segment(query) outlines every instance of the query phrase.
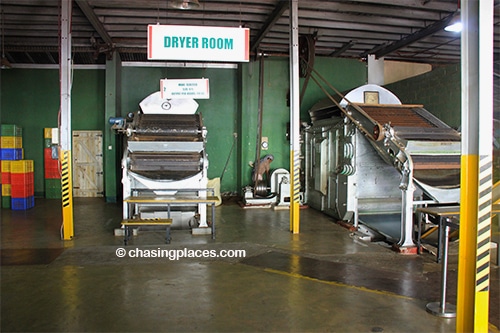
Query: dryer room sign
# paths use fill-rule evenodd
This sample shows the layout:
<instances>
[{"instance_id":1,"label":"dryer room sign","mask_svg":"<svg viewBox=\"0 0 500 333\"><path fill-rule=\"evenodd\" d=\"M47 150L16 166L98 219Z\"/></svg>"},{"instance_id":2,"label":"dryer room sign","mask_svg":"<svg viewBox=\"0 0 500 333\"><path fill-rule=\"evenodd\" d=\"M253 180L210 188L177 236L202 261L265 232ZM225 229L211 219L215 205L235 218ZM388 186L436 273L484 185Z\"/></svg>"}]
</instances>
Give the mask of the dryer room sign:
<instances>
[{"instance_id":1,"label":"dryer room sign","mask_svg":"<svg viewBox=\"0 0 500 333\"><path fill-rule=\"evenodd\" d=\"M198 61L249 62L249 28L243 28L217 27L195 26L165 25L148 25L148 60L175 60Z\"/></svg>"}]
</instances>

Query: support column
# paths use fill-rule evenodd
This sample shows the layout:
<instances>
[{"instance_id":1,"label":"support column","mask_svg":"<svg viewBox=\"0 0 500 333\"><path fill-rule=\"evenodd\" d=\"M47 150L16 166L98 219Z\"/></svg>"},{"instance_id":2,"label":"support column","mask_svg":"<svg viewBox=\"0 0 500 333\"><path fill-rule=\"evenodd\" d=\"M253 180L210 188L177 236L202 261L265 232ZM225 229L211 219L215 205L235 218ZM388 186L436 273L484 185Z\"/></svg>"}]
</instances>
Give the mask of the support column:
<instances>
[{"instance_id":1,"label":"support column","mask_svg":"<svg viewBox=\"0 0 500 333\"><path fill-rule=\"evenodd\" d=\"M457 298L457 309L456 332L488 332L490 251L492 168L493 87L493 0L462 0L461 15L463 30L461 35L462 105L461 203L460 210L460 235Z\"/></svg>"},{"instance_id":2,"label":"support column","mask_svg":"<svg viewBox=\"0 0 500 333\"><path fill-rule=\"evenodd\" d=\"M300 94L299 83L299 60L298 13L298 0L289 0L290 4L289 8L290 24L290 162L291 186L290 190L291 194L290 211L290 230L295 234L299 234L300 220L300 130Z\"/></svg>"},{"instance_id":3,"label":"support column","mask_svg":"<svg viewBox=\"0 0 500 333\"><path fill-rule=\"evenodd\" d=\"M106 61L105 110L104 120L106 130L104 132L104 154L103 158L104 166L104 194L107 202L117 202L118 192L118 178L117 173L119 173L122 154L120 142L117 141L117 137L109 127L108 118L121 116L120 95L121 60L117 52L113 52L111 59Z\"/></svg>"},{"instance_id":4,"label":"support column","mask_svg":"<svg viewBox=\"0 0 500 333\"><path fill-rule=\"evenodd\" d=\"M62 167L62 208L63 212L62 235L63 240L70 240L74 237L73 214L73 204L71 174L72 165L71 154L72 135L71 132L71 86L72 82L71 67L72 63L71 56L71 32L72 4L72 0L61 0L61 17L60 26L61 30L60 41L60 117L60 159Z\"/></svg>"}]
</instances>

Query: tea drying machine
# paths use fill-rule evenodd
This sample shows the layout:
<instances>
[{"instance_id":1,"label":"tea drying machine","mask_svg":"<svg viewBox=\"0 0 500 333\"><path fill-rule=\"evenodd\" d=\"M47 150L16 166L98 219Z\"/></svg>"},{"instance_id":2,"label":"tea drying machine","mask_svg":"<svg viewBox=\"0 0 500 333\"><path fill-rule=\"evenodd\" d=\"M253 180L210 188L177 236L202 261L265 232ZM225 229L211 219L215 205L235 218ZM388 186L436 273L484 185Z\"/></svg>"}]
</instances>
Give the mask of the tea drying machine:
<instances>
[{"instance_id":1,"label":"tea drying machine","mask_svg":"<svg viewBox=\"0 0 500 333\"><path fill-rule=\"evenodd\" d=\"M372 237L382 235L397 242L396 247L402 251L412 253L416 247L413 240L414 228L414 214L418 205L459 203L460 193L460 134L419 105L403 105L393 93L378 85L368 84L355 89L344 96L330 97L315 104L309 112L313 123L305 132L306 187L305 200L310 206L341 220L349 222Z\"/></svg>"},{"instance_id":2,"label":"tea drying machine","mask_svg":"<svg viewBox=\"0 0 500 333\"><path fill-rule=\"evenodd\" d=\"M207 131L203 125L201 114L195 113L198 105L194 100L169 100L160 98L160 92L156 92L145 99L140 103L140 111L128 115L128 119L116 118L110 120L113 124L113 129L125 135L125 146L122 163L123 198L138 197L169 197L173 199L178 197L203 198L207 197L207 177L208 161L205 148ZM132 205L127 204L124 199L123 212L123 220L133 219L144 220L172 219L172 228L207 227L206 210L206 204L196 204L190 203L167 206L163 204L151 202Z\"/></svg>"}]
</instances>

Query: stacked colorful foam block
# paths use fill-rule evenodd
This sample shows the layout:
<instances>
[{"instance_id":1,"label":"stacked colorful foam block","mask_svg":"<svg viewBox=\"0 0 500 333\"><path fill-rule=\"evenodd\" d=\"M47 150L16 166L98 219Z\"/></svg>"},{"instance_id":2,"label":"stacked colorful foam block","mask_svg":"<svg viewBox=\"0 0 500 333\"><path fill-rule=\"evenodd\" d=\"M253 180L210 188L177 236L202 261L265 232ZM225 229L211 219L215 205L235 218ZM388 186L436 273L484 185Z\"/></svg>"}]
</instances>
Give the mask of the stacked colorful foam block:
<instances>
[{"instance_id":1,"label":"stacked colorful foam block","mask_svg":"<svg viewBox=\"0 0 500 333\"><path fill-rule=\"evenodd\" d=\"M45 186L45 197L49 199L59 199L62 197L61 190L61 185L59 165L58 150L57 140L56 133L57 129L49 128L44 128L44 164Z\"/></svg>"},{"instance_id":2,"label":"stacked colorful foam block","mask_svg":"<svg viewBox=\"0 0 500 333\"><path fill-rule=\"evenodd\" d=\"M1 186L2 194L1 207L4 208L10 208L11 206L11 180L10 169L11 161L7 160L0 160L1 170Z\"/></svg>"},{"instance_id":3,"label":"stacked colorful foam block","mask_svg":"<svg viewBox=\"0 0 500 333\"><path fill-rule=\"evenodd\" d=\"M19 160L15 161L11 161L11 210L26 210L34 207L34 165L33 160Z\"/></svg>"},{"instance_id":4,"label":"stacked colorful foam block","mask_svg":"<svg viewBox=\"0 0 500 333\"><path fill-rule=\"evenodd\" d=\"M24 152L22 146L22 128L16 125L8 124L2 124L0 127L0 154L2 193L2 208L10 208L14 210L25 210L34 207L34 164L32 160L23 160Z\"/></svg>"},{"instance_id":5,"label":"stacked colorful foam block","mask_svg":"<svg viewBox=\"0 0 500 333\"><path fill-rule=\"evenodd\" d=\"M22 128L18 126L10 124L0 124L0 160L19 160L23 159L22 136Z\"/></svg>"}]
</instances>

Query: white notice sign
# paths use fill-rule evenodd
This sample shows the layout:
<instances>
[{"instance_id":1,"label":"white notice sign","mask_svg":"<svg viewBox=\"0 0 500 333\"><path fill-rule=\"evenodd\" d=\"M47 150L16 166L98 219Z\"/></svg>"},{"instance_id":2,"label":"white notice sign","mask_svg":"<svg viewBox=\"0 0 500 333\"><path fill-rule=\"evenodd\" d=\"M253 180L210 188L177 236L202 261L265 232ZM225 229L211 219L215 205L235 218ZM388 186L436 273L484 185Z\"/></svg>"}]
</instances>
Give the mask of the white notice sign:
<instances>
[{"instance_id":1,"label":"white notice sign","mask_svg":"<svg viewBox=\"0 0 500 333\"><path fill-rule=\"evenodd\" d=\"M217 27L195 26L165 25L148 25L148 60L175 60L198 61L249 62L249 28L243 28Z\"/></svg>"},{"instance_id":2,"label":"white notice sign","mask_svg":"<svg viewBox=\"0 0 500 333\"><path fill-rule=\"evenodd\" d=\"M204 78L202 79L164 79L160 80L160 90L162 99L209 99L209 80Z\"/></svg>"}]
</instances>

